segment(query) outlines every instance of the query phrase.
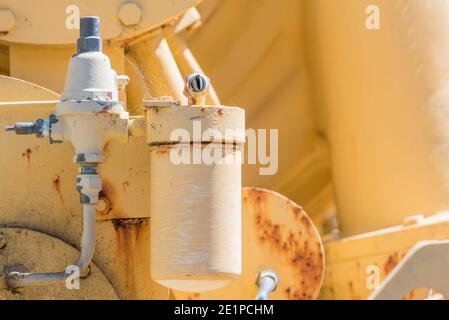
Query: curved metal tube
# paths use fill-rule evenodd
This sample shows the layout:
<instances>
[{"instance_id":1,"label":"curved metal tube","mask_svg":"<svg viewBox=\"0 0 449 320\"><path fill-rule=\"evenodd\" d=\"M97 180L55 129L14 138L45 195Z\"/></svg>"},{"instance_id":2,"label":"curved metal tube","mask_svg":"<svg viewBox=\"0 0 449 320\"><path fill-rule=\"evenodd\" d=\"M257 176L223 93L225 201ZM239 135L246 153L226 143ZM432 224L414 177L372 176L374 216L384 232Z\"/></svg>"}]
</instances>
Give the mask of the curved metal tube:
<instances>
[{"instance_id":1,"label":"curved metal tube","mask_svg":"<svg viewBox=\"0 0 449 320\"><path fill-rule=\"evenodd\" d=\"M74 265L78 267L81 276L86 274L94 254L96 239L96 211L95 204L83 204L83 229L81 241L81 251L79 259ZM14 288L36 286L46 286L63 282L72 274L65 271L60 272L44 273L33 273L11 272L7 275L6 283L9 288Z\"/></svg>"}]
</instances>

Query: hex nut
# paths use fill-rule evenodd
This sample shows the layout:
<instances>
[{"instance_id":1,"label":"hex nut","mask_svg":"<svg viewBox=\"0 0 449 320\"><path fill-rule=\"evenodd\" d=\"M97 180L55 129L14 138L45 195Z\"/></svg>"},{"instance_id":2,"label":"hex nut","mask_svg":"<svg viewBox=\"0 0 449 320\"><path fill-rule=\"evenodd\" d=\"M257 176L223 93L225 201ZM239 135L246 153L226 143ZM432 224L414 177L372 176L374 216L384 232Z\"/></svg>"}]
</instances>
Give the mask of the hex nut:
<instances>
[{"instance_id":1,"label":"hex nut","mask_svg":"<svg viewBox=\"0 0 449 320\"><path fill-rule=\"evenodd\" d=\"M5 9L0 9L0 32L5 33L7 33L11 31L15 24L16 20L15 16L11 10Z\"/></svg>"},{"instance_id":2,"label":"hex nut","mask_svg":"<svg viewBox=\"0 0 449 320\"><path fill-rule=\"evenodd\" d=\"M125 3L120 7L119 11L118 16L123 25L128 26L138 25L141 20L142 16L142 10L134 3Z\"/></svg>"},{"instance_id":3,"label":"hex nut","mask_svg":"<svg viewBox=\"0 0 449 320\"><path fill-rule=\"evenodd\" d=\"M96 205L96 210L99 214L104 215L108 214L111 208L111 206L110 202L107 198L103 197L100 197Z\"/></svg>"}]
</instances>

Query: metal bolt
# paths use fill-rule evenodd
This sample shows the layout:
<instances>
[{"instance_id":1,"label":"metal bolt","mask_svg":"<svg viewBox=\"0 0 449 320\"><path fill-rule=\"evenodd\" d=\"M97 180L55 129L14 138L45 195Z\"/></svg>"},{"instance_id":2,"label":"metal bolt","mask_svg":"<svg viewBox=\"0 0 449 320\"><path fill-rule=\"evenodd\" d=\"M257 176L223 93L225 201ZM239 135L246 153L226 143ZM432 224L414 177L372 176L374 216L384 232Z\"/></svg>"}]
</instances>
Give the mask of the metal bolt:
<instances>
[{"instance_id":1,"label":"metal bolt","mask_svg":"<svg viewBox=\"0 0 449 320\"><path fill-rule=\"evenodd\" d=\"M6 236L2 233L0 233L0 249L4 249L6 247L7 241Z\"/></svg>"},{"instance_id":2,"label":"metal bolt","mask_svg":"<svg viewBox=\"0 0 449 320\"><path fill-rule=\"evenodd\" d=\"M189 100L189 105L204 105L207 96L209 92L210 81L208 77L203 74L199 73L193 73L187 77L185 85L184 94Z\"/></svg>"},{"instance_id":3,"label":"metal bolt","mask_svg":"<svg viewBox=\"0 0 449 320\"><path fill-rule=\"evenodd\" d=\"M109 212L111 208L111 206L110 201L106 198L101 196L96 204L96 210L99 214L103 215L107 215Z\"/></svg>"},{"instance_id":4,"label":"metal bolt","mask_svg":"<svg viewBox=\"0 0 449 320\"><path fill-rule=\"evenodd\" d=\"M15 24L16 23L16 19L12 11L11 11L7 9L1 9L0 12L0 33L7 33L11 31Z\"/></svg>"},{"instance_id":5,"label":"metal bolt","mask_svg":"<svg viewBox=\"0 0 449 320\"><path fill-rule=\"evenodd\" d=\"M142 16L142 10L134 3L125 3L120 7L119 11L118 16L123 25L128 26L138 25L141 20Z\"/></svg>"}]
</instances>

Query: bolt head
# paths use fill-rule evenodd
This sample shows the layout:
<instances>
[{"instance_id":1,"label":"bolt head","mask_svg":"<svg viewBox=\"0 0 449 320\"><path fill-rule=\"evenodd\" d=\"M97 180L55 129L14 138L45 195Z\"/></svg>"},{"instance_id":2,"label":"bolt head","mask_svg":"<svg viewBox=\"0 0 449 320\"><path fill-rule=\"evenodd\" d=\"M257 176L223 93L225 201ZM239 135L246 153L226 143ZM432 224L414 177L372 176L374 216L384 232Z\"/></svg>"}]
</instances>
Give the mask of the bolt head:
<instances>
[{"instance_id":1,"label":"bolt head","mask_svg":"<svg viewBox=\"0 0 449 320\"><path fill-rule=\"evenodd\" d=\"M142 16L142 11L137 4L133 3L125 3L120 7L119 11L118 16L123 25L127 26L131 26L139 24L141 20Z\"/></svg>"},{"instance_id":2,"label":"bolt head","mask_svg":"<svg viewBox=\"0 0 449 320\"><path fill-rule=\"evenodd\" d=\"M104 214L108 214L110 210L110 203L108 199L101 196L96 204L96 211L101 214L104 215Z\"/></svg>"},{"instance_id":3,"label":"bolt head","mask_svg":"<svg viewBox=\"0 0 449 320\"><path fill-rule=\"evenodd\" d=\"M15 16L11 10L5 9L1 9L0 12L0 32L5 33L7 33L11 31L14 26L16 22L16 20Z\"/></svg>"}]
</instances>

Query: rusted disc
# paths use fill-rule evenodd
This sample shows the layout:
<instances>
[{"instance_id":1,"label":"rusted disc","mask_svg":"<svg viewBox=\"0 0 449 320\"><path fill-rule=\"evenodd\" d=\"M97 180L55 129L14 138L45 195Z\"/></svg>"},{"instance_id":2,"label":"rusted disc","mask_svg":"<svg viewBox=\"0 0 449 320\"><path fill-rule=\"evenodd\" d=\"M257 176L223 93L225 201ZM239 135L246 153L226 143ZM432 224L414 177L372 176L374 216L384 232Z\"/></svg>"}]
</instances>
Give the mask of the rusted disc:
<instances>
[{"instance_id":1,"label":"rusted disc","mask_svg":"<svg viewBox=\"0 0 449 320\"><path fill-rule=\"evenodd\" d=\"M273 191L255 188L243 188L243 264L242 277L234 281L231 285L219 290L199 294L195 293L174 292L176 299L254 299L257 293L256 279L260 271L268 269L275 271L280 278L280 282L276 291L270 295L270 299L298 299L305 300L316 299L320 290L324 275L324 251L320 236L312 221L300 206L283 196Z\"/></svg>"}]
</instances>

